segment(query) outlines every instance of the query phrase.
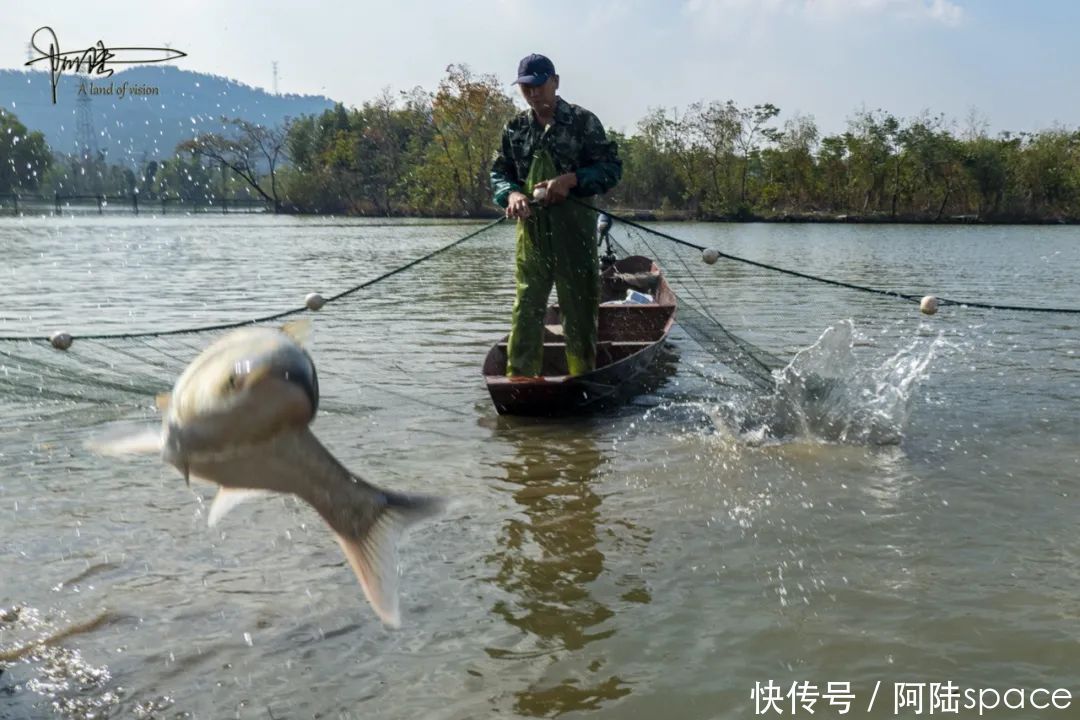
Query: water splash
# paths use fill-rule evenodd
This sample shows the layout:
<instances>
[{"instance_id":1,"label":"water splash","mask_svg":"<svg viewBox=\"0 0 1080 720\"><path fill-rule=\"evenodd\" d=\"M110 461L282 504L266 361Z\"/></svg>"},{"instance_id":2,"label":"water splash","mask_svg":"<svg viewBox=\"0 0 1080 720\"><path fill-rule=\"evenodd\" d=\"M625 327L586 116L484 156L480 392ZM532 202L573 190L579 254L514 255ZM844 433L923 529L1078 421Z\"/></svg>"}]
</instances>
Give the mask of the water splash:
<instances>
[{"instance_id":1,"label":"water splash","mask_svg":"<svg viewBox=\"0 0 1080 720\"><path fill-rule=\"evenodd\" d=\"M33 674L23 685L5 688L10 695L25 690L48 700L55 715L73 720L88 720L102 716L120 703L122 689L112 687L112 679L107 666L95 666L86 661L78 650L65 647L62 642L71 636L91 631L109 622L112 616L105 612L85 623L61 625L67 618L60 610L44 616L38 609L28 606L17 606L0 611L0 672L18 661L34 668Z\"/></svg>"},{"instance_id":2,"label":"water splash","mask_svg":"<svg viewBox=\"0 0 1080 720\"><path fill-rule=\"evenodd\" d=\"M928 376L929 366L947 344L942 334L915 337L883 359L862 358L855 347L875 346L873 339L858 332L851 321L845 321L826 329L814 344L799 352L786 367L776 373L775 393L726 406L740 427L742 439L753 444L793 438L850 444L888 445L901 443L918 385Z\"/></svg>"}]
</instances>

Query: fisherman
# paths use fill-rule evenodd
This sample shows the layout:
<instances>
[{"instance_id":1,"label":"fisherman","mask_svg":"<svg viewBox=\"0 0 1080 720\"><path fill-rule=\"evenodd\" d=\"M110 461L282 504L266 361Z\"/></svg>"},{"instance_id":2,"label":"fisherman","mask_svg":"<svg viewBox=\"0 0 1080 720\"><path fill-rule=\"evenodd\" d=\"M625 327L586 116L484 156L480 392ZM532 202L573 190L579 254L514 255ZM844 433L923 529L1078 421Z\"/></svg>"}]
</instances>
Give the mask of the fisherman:
<instances>
[{"instance_id":1,"label":"fisherman","mask_svg":"<svg viewBox=\"0 0 1080 720\"><path fill-rule=\"evenodd\" d=\"M534 53L520 60L516 81L529 108L508 121L490 173L495 202L505 209L506 217L517 219L516 264L516 293L508 350L507 376L540 376L543 353L543 318L553 282L556 286L565 337L568 374L579 375L595 369L599 292L599 271L595 238L596 213L576 202L567 201L568 196L583 198L607 191L621 179L622 167L615 142L608 139L603 126L594 114L557 96L559 77L550 58ZM538 201L530 207L530 197Z\"/></svg>"}]
</instances>

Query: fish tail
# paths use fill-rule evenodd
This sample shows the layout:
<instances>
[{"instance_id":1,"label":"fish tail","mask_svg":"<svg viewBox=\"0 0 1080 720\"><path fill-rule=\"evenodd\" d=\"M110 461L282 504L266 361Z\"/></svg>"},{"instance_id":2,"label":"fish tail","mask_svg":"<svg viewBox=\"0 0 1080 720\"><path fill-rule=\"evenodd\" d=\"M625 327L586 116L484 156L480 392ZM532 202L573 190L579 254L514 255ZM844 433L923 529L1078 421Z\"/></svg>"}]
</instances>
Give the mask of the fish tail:
<instances>
[{"instance_id":1,"label":"fish tail","mask_svg":"<svg viewBox=\"0 0 1080 720\"><path fill-rule=\"evenodd\" d=\"M427 518L437 515L445 506L441 499L428 496L408 495L383 490L367 485L368 489L376 494L374 517L365 518L366 522L348 523L353 532L335 528L335 535L360 583L367 599L381 620L388 626L398 627L400 623L398 600L397 542L409 527ZM371 500L370 495L364 503L366 507L357 509L363 514L370 515ZM359 485L367 484L357 479Z\"/></svg>"}]
</instances>

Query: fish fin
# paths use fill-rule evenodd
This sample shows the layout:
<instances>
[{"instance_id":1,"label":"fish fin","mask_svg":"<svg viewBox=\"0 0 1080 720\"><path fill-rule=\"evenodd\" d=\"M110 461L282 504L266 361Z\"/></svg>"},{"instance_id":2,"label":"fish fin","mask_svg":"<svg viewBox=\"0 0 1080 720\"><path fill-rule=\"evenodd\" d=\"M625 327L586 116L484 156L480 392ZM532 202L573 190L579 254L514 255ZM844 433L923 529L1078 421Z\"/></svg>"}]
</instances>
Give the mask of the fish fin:
<instances>
[{"instance_id":1,"label":"fish fin","mask_svg":"<svg viewBox=\"0 0 1080 720\"><path fill-rule=\"evenodd\" d=\"M158 394L155 398L155 405L158 410L159 411L164 413L169 407L171 402L171 392L164 392Z\"/></svg>"},{"instance_id":2,"label":"fish fin","mask_svg":"<svg viewBox=\"0 0 1080 720\"><path fill-rule=\"evenodd\" d=\"M444 504L440 499L423 496L411 496L372 489L379 493L382 504L377 511L374 520L354 537L347 537L338 531L334 533L360 583L366 597L376 613L385 624L395 628L400 626L400 617L398 604L397 541L410 526L441 511Z\"/></svg>"},{"instance_id":3,"label":"fish fin","mask_svg":"<svg viewBox=\"0 0 1080 720\"><path fill-rule=\"evenodd\" d=\"M268 495L267 491L255 489L220 487L212 502L208 516L208 526L213 527L230 511L244 501L257 497Z\"/></svg>"},{"instance_id":4,"label":"fish fin","mask_svg":"<svg viewBox=\"0 0 1080 720\"><path fill-rule=\"evenodd\" d=\"M119 456L137 454L160 454L163 446L162 435L159 428L144 428L137 431L127 431L119 434L115 433L108 433L87 441L86 446L95 453L108 456Z\"/></svg>"},{"instance_id":5,"label":"fish fin","mask_svg":"<svg viewBox=\"0 0 1080 720\"><path fill-rule=\"evenodd\" d=\"M301 346L305 346L309 341L311 334L312 322L308 319L300 319L287 322L281 326L281 331L292 339Z\"/></svg>"}]
</instances>

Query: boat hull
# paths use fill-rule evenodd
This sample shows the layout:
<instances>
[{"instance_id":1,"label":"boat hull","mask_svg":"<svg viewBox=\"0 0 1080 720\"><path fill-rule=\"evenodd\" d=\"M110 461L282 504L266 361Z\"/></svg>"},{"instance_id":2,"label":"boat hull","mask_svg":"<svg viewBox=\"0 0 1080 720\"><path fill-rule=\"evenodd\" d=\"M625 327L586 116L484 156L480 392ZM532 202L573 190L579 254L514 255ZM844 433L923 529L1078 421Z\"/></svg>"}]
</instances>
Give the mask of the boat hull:
<instances>
[{"instance_id":1,"label":"boat hull","mask_svg":"<svg viewBox=\"0 0 1080 720\"><path fill-rule=\"evenodd\" d=\"M487 387L499 414L530 416L551 416L585 414L620 404L644 389L654 375L652 368L675 319L676 301L659 268L648 258L636 256L619 261L601 275L601 303L598 322L597 369L579 376L569 376L566 371L565 348L557 306L550 307L545 318L543 374L537 377L506 377L507 341L505 337L493 346L486 357L483 370ZM611 304L625 296L628 289L649 290L655 302L638 304Z\"/></svg>"}]
</instances>

